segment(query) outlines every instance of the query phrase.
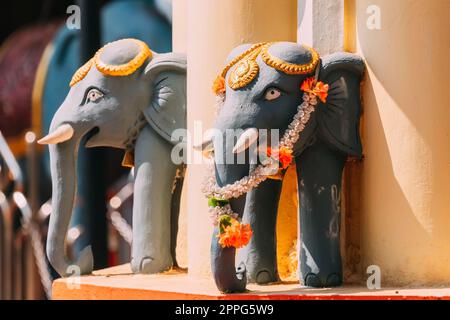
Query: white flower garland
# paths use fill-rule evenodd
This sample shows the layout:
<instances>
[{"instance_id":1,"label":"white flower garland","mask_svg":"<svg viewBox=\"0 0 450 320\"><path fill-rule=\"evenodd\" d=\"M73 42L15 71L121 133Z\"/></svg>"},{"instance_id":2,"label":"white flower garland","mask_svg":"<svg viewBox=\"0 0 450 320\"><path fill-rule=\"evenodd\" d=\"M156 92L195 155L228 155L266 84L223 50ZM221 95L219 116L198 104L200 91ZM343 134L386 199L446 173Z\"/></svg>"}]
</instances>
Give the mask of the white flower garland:
<instances>
[{"instance_id":1,"label":"white flower garland","mask_svg":"<svg viewBox=\"0 0 450 320\"><path fill-rule=\"evenodd\" d=\"M212 197L220 199L228 200L232 198L237 198L253 189L268 178L273 173L274 165L278 166L278 162L272 159L266 163L258 165L249 175L231 184L221 187L217 185L213 166L210 167L211 171L202 187L202 191L208 199ZM297 108L297 112L284 134L280 142L280 148L285 147L292 150L299 138L300 134L304 129L310 118L311 113L314 111L317 104L317 98L315 94L311 92L305 92L303 95L303 102ZM233 214L232 208L228 205L224 207L211 207L211 211L214 217L224 214Z\"/></svg>"},{"instance_id":2,"label":"white flower garland","mask_svg":"<svg viewBox=\"0 0 450 320\"><path fill-rule=\"evenodd\" d=\"M238 214L234 212L229 204L225 204L227 205L220 207L222 206L209 207L209 211L211 220L213 225L216 226L218 225L218 221L220 216L223 215L227 215L235 219L239 218L238 217Z\"/></svg>"}]
</instances>

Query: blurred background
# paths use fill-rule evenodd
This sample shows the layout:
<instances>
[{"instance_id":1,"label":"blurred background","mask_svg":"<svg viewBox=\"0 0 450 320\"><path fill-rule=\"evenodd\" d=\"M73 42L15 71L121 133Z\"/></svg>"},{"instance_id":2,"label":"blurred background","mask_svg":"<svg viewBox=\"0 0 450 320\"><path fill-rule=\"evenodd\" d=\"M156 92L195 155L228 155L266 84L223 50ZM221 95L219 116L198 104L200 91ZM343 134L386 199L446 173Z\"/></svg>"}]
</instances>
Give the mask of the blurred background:
<instances>
[{"instance_id":1,"label":"blurred background","mask_svg":"<svg viewBox=\"0 0 450 320\"><path fill-rule=\"evenodd\" d=\"M0 22L0 158L0 299L48 299L51 294L51 283L58 275L46 261L45 248L48 221L51 210L51 183L47 148L37 145L36 141L47 133L52 116L67 95L72 74L104 44L122 38L136 38L144 41L156 52L167 52L172 50L171 0L5 0L0 3L0 10L4 15ZM88 244L92 245L96 269L129 262L131 237L132 172L120 165L123 151L106 148L85 149L80 147L78 158L78 193L76 197L76 206L67 238L68 255L74 257Z\"/></svg>"}]
</instances>

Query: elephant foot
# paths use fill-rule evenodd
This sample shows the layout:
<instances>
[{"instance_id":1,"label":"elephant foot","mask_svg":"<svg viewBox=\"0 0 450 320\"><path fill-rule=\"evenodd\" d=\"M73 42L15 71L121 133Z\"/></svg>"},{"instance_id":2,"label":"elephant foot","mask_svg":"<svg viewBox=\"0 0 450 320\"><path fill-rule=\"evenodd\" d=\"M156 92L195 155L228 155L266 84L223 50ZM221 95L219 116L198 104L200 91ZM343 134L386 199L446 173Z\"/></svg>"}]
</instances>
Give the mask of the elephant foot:
<instances>
[{"instance_id":1,"label":"elephant foot","mask_svg":"<svg viewBox=\"0 0 450 320\"><path fill-rule=\"evenodd\" d=\"M278 280L277 277L272 274L267 270L260 270L256 275L255 280L257 284L266 284L272 282L274 282Z\"/></svg>"},{"instance_id":2,"label":"elephant foot","mask_svg":"<svg viewBox=\"0 0 450 320\"><path fill-rule=\"evenodd\" d=\"M172 267L173 263L172 258L160 259L156 259L147 256L141 259L132 259L131 266L133 273L152 274L158 273L166 271Z\"/></svg>"},{"instance_id":3,"label":"elephant foot","mask_svg":"<svg viewBox=\"0 0 450 320\"><path fill-rule=\"evenodd\" d=\"M332 273L327 275L323 275L311 273L310 273L305 276L304 282L305 286L317 288L329 287L333 287L342 285L342 277L336 273Z\"/></svg>"},{"instance_id":4,"label":"elephant foot","mask_svg":"<svg viewBox=\"0 0 450 320\"><path fill-rule=\"evenodd\" d=\"M279 280L278 275L276 271L269 271L271 270L266 268L263 268L259 269L247 270L247 275L249 282L260 284L265 284L269 283L276 282Z\"/></svg>"}]
</instances>

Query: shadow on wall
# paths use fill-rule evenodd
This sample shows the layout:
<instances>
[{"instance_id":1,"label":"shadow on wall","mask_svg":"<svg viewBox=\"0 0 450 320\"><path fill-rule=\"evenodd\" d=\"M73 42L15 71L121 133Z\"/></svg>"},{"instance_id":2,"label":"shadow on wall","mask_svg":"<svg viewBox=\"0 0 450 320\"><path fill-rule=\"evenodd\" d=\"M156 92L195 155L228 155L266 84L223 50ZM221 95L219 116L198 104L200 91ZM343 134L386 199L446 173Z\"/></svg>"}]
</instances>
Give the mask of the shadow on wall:
<instances>
[{"instance_id":1,"label":"shadow on wall","mask_svg":"<svg viewBox=\"0 0 450 320\"><path fill-rule=\"evenodd\" d=\"M363 163L362 188L362 217L361 228L363 267L373 264L380 266L384 285L437 284L450 281L450 239L448 233L450 222L448 195L450 191L450 156L447 148L442 147L448 145L450 112L445 102L450 99L450 90L445 90L444 83L449 81L442 61L447 61L450 48L445 30L450 30L448 15L450 3L442 1L425 2L421 1L396 2L387 0L371 1L357 1L357 11L358 51L366 58L367 68L363 89L365 124L363 142L365 159ZM366 24L366 10L369 5L377 5L381 11L381 30L369 30Z\"/></svg>"}]
</instances>

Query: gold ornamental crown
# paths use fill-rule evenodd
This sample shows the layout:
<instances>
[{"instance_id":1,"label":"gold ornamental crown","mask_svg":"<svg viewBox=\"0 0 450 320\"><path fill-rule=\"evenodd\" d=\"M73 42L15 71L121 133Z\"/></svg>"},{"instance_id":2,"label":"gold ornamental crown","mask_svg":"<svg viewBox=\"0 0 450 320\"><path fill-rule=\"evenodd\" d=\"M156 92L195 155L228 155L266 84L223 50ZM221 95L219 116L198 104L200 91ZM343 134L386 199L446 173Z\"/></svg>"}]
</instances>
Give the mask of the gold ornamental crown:
<instances>
[{"instance_id":1,"label":"gold ornamental crown","mask_svg":"<svg viewBox=\"0 0 450 320\"><path fill-rule=\"evenodd\" d=\"M269 51L269 47L276 43L272 42L270 43L262 42L253 45L249 48L237 56L224 67L220 76L225 77L229 70L231 70L228 79L228 85L235 90L244 87L253 81L259 71L259 67L256 61L257 58L260 54L264 63L286 74L292 75L297 74L307 74L314 71L319 61L319 55L315 49L304 45L301 46L311 54L311 60L303 64L296 64L288 62L274 56Z\"/></svg>"},{"instance_id":2,"label":"gold ornamental crown","mask_svg":"<svg viewBox=\"0 0 450 320\"><path fill-rule=\"evenodd\" d=\"M133 73L150 57L152 57L152 52L144 42L136 39L121 39L107 44L97 51L93 58L92 58L76 71L70 82L71 87L83 79L87 75L93 64L103 75L116 76L126 76ZM138 52L132 59L125 63L121 64L108 64L102 60L102 55L107 49L124 42L130 42L138 46Z\"/></svg>"}]
</instances>

